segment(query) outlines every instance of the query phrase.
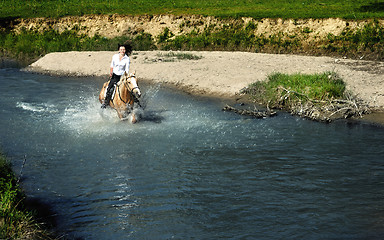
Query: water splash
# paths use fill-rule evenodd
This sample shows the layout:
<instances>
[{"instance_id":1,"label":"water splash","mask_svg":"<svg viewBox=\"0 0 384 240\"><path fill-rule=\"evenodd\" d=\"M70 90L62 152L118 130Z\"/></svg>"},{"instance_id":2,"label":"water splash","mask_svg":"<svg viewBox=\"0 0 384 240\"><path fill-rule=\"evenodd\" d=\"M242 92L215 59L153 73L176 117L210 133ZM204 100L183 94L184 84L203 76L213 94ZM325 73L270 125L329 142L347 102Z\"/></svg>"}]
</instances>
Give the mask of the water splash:
<instances>
[{"instance_id":1,"label":"water splash","mask_svg":"<svg viewBox=\"0 0 384 240\"><path fill-rule=\"evenodd\" d=\"M58 111L55 106L55 105L44 103L35 103L21 102L17 102L16 105L16 107L20 108L26 111L41 113L44 112L50 113L54 113Z\"/></svg>"},{"instance_id":2,"label":"water splash","mask_svg":"<svg viewBox=\"0 0 384 240\"><path fill-rule=\"evenodd\" d=\"M102 109L97 96L89 96L81 99L81 101L73 103L65 108L63 112L59 118L59 122L70 131L73 131L79 134L84 133L88 133L108 135L119 133L123 133L132 132L136 127L131 123L129 115L126 120L120 120L115 109L110 108ZM163 118L157 115L160 113L152 108L153 104L160 89L160 85L156 85L146 90L140 101L142 107L136 106L133 111L139 118L139 124L150 122L160 122Z\"/></svg>"},{"instance_id":3,"label":"water splash","mask_svg":"<svg viewBox=\"0 0 384 240\"><path fill-rule=\"evenodd\" d=\"M65 127L69 130L79 133L91 132L96 133L111 133L115 132L113 126L119 124L120 120L117 115L115 110L110 108L105 109L101 109L100 104L94 97L90 97L83 99L82 104L78 103L67 107L59 118L61 125Z\"/></svg>"}]
</instances>

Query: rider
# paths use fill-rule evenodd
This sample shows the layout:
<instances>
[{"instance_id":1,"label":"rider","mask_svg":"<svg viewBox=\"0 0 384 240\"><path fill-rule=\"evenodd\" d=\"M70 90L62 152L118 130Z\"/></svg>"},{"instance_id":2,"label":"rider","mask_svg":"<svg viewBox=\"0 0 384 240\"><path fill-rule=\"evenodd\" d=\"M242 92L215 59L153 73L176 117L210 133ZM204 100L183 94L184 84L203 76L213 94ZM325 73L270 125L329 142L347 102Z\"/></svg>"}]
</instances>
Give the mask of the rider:
<instances>
[{"instance_id":1,"label":"rider","mask_svg":"<svg viewBox=\"0 0 384 240\"><path fill-rule=\"evenodd\" d=\"M101 108L105 108L108 106L112 96L114 89L114 85L119 81L121 76L125 72L129 73L129 70L130 60L129 56L132 51L132 48L130 44L120 45L119 43L119 53L113 55L110 67L110 81L108 86L106 90L106 96L104 101L102 104Z\"/></svg>"}]
</instances>

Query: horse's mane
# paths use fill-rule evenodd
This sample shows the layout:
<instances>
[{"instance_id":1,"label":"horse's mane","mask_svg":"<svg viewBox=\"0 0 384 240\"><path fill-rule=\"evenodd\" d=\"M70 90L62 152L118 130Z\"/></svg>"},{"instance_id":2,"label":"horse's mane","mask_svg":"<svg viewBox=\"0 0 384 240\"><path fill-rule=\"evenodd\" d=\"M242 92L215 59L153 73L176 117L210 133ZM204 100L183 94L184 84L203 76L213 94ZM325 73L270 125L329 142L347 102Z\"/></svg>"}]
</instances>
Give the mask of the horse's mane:
<instances>
[{"instance_id":1,"label":"horse's mane","mask_svg":"<svg viewBox=\"0 0 384 240\"><path fill-rule=\"evenodd\" d=\"M123 80L126 79L130 78L131 77L136 77L135 74L136 73L129 73L131 74L126 74L122 75L120 79L116 84L119 86L121 85ZM137 82L137 79L136 80Z\"/></svg>"}]
</instances>

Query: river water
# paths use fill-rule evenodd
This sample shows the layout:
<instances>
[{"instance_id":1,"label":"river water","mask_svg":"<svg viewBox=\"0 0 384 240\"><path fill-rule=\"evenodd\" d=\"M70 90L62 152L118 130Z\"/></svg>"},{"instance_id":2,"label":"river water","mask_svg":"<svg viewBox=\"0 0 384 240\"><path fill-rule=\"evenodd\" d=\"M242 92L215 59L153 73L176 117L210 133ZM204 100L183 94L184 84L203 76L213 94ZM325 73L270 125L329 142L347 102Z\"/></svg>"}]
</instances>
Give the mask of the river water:
<instances>
[{"instance_id":1,"label":"river water","mask_svg":"<svg viewBox=\"0 0 384 240\"><path fill-rule=\"evenodd\" d=\"M1 147L11 160L16 173L22 172L22 186L29 198L36 199L50 207L55 214L58 232L68 239L382 239L384 232L384 128L366 124L341 121L330 124L317 123L281 113L275 118L253 119L222 111L223 102L193 97L158 85L141 85L145 106L142 121L135 125L119 121L114 110L101 110L97 97L103 78L80 78L54 77L24 72L16 68L2 68L0 72L1 89L0 140ZM22 169L24 155L27 161Z\"/></svg>"}]
</instances>

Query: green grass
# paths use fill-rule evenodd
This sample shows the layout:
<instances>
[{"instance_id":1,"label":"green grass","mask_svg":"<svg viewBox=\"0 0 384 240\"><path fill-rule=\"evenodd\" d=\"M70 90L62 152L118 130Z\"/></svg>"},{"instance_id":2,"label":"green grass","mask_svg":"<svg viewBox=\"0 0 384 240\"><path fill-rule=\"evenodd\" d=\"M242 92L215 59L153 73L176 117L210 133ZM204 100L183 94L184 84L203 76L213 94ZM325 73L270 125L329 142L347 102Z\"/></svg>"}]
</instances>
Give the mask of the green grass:
<instances>
[{"instance_id":1,"label":"green grass","mask_svg":"<svg viewBox=\"0 0 384 240\"><path fill-rule=\"evenodd\" d=\"M321 39L317 42L306 43L307 35L313 31L308 28L303 29L302 33L290 35L283 33L255 35L256 24L252 22L245 26L241 20L237 19L220 28L211 25L202 31L197 30L177 36L166 27L161 35L155 37L145 33L131 34L114 38L109 38L98 36L90 37L78 34L78 28L60 33L52 29L41 33L26 30L16 35L7 29L0 30L0 56L6 56L23 61L27 64L39 57L51 52L74 51L88 51L115 50L118 43L131 41L135 50L205 50L240 51L274 53L291 53L298 54L346 56L352 58L361 58L372 60L384 60L384 28L375 20L359 29L347 29L341 34L337 36L329 34L327 38ZM313 0L244 0L238 1L220 0L174 0L170 1L152 0L111 0L107 1L95 0L53 0L49 1L37 0L26 1L22 0L1 0L0 5L0 24L5 28L9 27L9 19L20 17L58 17L70 15L99 14L111 14L115 13L139 15L146 14L173 14L178 15L189 14L199 14L232 18L237 18L241 16L249 16L255 18L271 17L294 18L319 18L336 17L356 19L373 18L384 18L384 0Z\"/></svg>"},{"instance_id":2,"label":"green grass","mask_svg":"<svg viewBox=\"0 0 384 240\"><path fill-rule=\"evenodd\" d=\"M317 1L301 0L289 1L277 0L207 1L175 0L171 1L149 0L111 0L107 1L93 0L54 0L48 1L38 0L26 1L16 0L12 1L2 0L0 4L0 21L3 27L9 27L8 20L15 17L57 17L69 15L98 14L110 14L114 13L127 14L199 14L232 18L231 22L221 28L211 25L202 31L197 30L177 36L166 27L161 35L155 37L145 33L131 34L114 38L109 38L98 36L90 37L79 34L77 28L60 33L52 29L42 33L33 31L23 31L17 35L6 29L0 30L0 56L8 56L29 63L33 60L50 52L75 51L88 51L115 50L118 43L132 41L134 50L208 50L262 52L267 53L291 53L298 54L346 56L352 58L362 58L370 60L384 60L384 27L375 19L361 28L355 29L346 28L341 34L337 36L330 34L325 38L320 39L316 42L306 43L307 35L313 31L307 27L299 34L291 34L281 33L255 35L256 24L251 22L246 25L240 20L232 20L243 15L256 18L269 17L298 18L315 18L338 17L357 19L366 18L384 17L384 0L347 0L341 1L331 0Z\"/></svg>"},{"instance_id":3,"label":"green grass","mask_svg":"<svg viewBox=\"0 0 384 240\"><path fill-rule=\"evenodd\" d=\"M138 15L148 14L150 15L163 14L186 15L196 14L200 15L235 18L240 17L267 18L330 18L337 17L351 19L384 18L384 0L31 0L27 1L23 0L2 0L0 3L0 14L1 18L14 17L20 18L47 17L78 16L88 14L109 14Z\"/></svg>"},{"instance_id":4,"label":"green grass","mask_svg":"<svg viewBox=\"0 0 384 240\"><path fill-rule=\"evenodd\" d=\"M111 39L97 35L93 37L89 37L85 35L79 35L77 29L73 30L70 30L59 33L58 31L52 30L41 32L23 30L19 35L12 32L0 32L0 49L3 55L13 57L15 57L20 60L26 59L28 61L51 52L80 51L109 51L116 50L119 43L124 43L128 41L132 44L135 50L150 50L155 48L151 35L143 33L133 36L126 36L116 37Z\"/></svg>"},{"instance_id":5,"label":"green grass","mask_svg":"<svg viewBox=\"0 0 384 240\"><path fill-rule=\"evenodd\" d=\"M187 53L170 52L163 54L161 53L156 55L159 57L164 58L163 61L168 62L173 62L177 60L198 60L202 58L201 56L196 55L188 53Z\"/></svg>"},{"instance_id":6,"label":"green grass","mask_svg":"<svg viewBox=\"0 0 384 240\"><path fill-rule=\"evenodd\" d=\"M290 35L282 33L268 35L255 35L256 25L251 22L246 25L241 21L235 21L220 28L213 26L207 27L202 31L193 30L192 32L177 36L166 27L163 33L155 38L148 33L129 34L113 38L108 38L97 35L90 37L84 34L79 34L77 28L60 33L54 30L40 32L25 30L18 34L10 31L0 31L0 56L7 56L21 60L25 59L27 64L39 57L51 52L76 51L107 51L116 50L117 43L131 42L134 50L152 50L156 49L167 50L202 50L239 51L273 53L300 53L305 52L312 55L323 55L346 56L350 58L358 58L364 55L364 59L379 60L384 60L384 27L375 19L359 29L347 29L337 36L331 34L316 42L306 43L306 35L311 30L307 29L301 34Z\"/></svg>"},{"instance_id":7,"label":"green grass","mask_svg":"<svg viewBox=\"0 0 384 240\"><path fill-rule=\"evenodd\" d=\"M162 49L167 50L171 49L176 50L213 50L236 51L260 52L263 50L268 50L272 52L291 52L296 49L301 49L301 47L298 36L285 36L281 34L277 34L269 36L259 36L255 35L254 30L256 29L256 25L251 22L245 25L240 21L223 26L223 28L216 28L212 26L205 28L205 30L201 32L196 31L164 40L158 45ZM174 34L170 33L167 35L171 36Z\"/></svg>"},{"instance_id":8,"label":"green grass","mask_svg":"<svg viewBox=\"0 0 384 240\"><path fill-rule=\"evenodd\" d=\"M341 78L335 72L326 72L319 74L303 74L299 73L290 75L280 73L276 73L269 75L267 81L260 82L256 82L250 85L246 91L246 93L250 94L253 100L262 104L269 105L270 107L277 108L284 107L284 105L291 105L292 103L299 102L304 103L309 100L324 101L341 98L344 98L345 84Z\"/></svg>"},{"instance_id":9,"label":"green grass","mask_svg":"<svg viewBox=\"0 0 384 240\"><path fill-rule=\"evenodd\" d=\"M376 54L376 59L381 60L384 58L384 54L382 50L384 47L384 27L377 22L379 21L375 20L356 30L348 29L348 28L339 35L337 36L329 34L322 48L330 52L337 52L345 54L352 53L360 53L360 55L369 54L373 53Z\"/></svg>"},{"instance_id":10,"label":"green grass","mask_svg":"<svg viewBox=\"0 0 384 240\"><path fill-rule=\"evenodd\" d=\"M346 28L341 34L337 36L330 34L326 37L310 43L307 42L307 34L312 31L306 27L301 34L290 35L282 32L270 35L268 34L255 35L254 29L257 28L255 24L251 22L246 25L240 21L235 22L227 25L222 28L216 28L212 26L205 28L204 31L195 31L174 37L173 33L168 31L162 35L162 41L158 41L158 48L165 50L212 50L235 51L260 52L269 53L305 53L313 55L327 55L346 56L352 58L358 58L362 56L366 59L377 60L384 60L384 53L382 50L384 47L384 27L376 20L372 20L362 27L355 29Z\"/></svg>"}]
</instances>

